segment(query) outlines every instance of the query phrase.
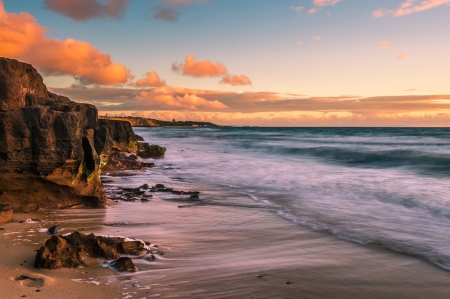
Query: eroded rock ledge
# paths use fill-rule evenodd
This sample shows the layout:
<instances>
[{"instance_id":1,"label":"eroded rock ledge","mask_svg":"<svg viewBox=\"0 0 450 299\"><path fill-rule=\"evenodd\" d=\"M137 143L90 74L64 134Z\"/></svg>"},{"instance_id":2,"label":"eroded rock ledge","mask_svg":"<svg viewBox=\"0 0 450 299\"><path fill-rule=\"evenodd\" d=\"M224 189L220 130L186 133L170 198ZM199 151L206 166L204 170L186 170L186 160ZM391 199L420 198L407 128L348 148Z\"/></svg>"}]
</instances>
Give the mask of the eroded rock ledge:
<instances>
[{"instance_id":1,"label":"eroded rock ledge","mask_svg":"<svg viewBox=\"0 0 450 299\"><path fill-rule=\"evenodd\" d=\"M48 91L41 76L31 65L14 60L0 57L0 204L16 211L31 211L43 208L65 208L79 206L105 207L106 201L104 190L100 178L100 169L107 163L111 149L132 152L137 150L140 137L134 134L131 126L128 122L104 120L98 121L98 111L94 105L76 103L65 97L54 94Z\"/></svg>"}]
</instances>

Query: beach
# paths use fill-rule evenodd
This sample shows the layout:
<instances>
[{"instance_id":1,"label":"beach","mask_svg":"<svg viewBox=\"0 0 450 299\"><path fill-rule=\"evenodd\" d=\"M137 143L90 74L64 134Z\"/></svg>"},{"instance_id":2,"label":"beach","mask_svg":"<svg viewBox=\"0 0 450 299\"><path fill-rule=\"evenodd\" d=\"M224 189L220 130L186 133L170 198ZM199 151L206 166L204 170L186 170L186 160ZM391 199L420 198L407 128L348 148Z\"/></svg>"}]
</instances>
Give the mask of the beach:
<instances>
[{"instance_id":1,"label":"beach","mask_svg":"<svg viewBox=\"0 0 450 299\"><path fill-rule=\"evenodd\" d=\"M422 142L420 137L410 136L412 131L401 131L393 138L384 131L357 132L357 136L342 131L323 133L297 130L286 135L285 129L234 129L226 128L204 129L161 128L153 129L139 128L137 133L168 148L164 159L147 160L155 163L155 168L139 170L121 171L120 175L104 173L102 177L110 199L123 192L121 188L137 188L151 197L134 198L130 201L110 200L106 209L73 209L15 214L12 223L0 226L2 252L9 259L2 263L3 278L2 287L13 297L27 296L45 298L46 292L54 289L75 298L83 292L99 298L446 298L450 289L444 233L438 234L447 226L445 193L449 185L445 183L446 169L422 162L440 157L447 149L448 143L434 131L434 140ZM110 269L101 259L89 260L88 267L76 269L40 270L32 268L35 252L49 238L44 229L55 225L62 227L61 235L77 231L99 235L128 237L151 242L155 260L138 257L132 258L139 271L133 273L119 273ZM365 146L388 155L381 167L374 167L373 154L366 147L367 164L349 163L343 152L352 150L361 157ZM428 154L417 164L413 153L402 158L411 164L399 166L395 154L402 145ZM346 160L333 160L317 156L317 143L325 143L324 149L338 151ZM29 280L14 281L21 274L41 275L46 283L42 286L23 287ZM293 141L301 149L313 149L316 156L301 155L291 149ZM19 223L27 219L41 219L33 223ZM192 192L200 192L199 198L191 197ZM384 200L372 200L381 194ZM410 201L400 201L407 194ZM164 188L151 188L162 183ZM392 159L392 165L385 164L388 159ZM279 155L272 150L276 146Z\"/></svg>"},{"instance_id":2,"label":"beach","mask_svg":"<svg viewBox=\"0 0 450 299\"><path fill-rule=\"evenodd\" d=\"M6 298L17 298L25 295L29 298L61 297L68 298L331 298L447 298L450 280L449 274L421 260L378 247L364 247L333 238L326 233L316 232L293 224L275 215L268 214L251 204L245 209L225 206L201 206L178 209L179 203L156 199L148 203L119 203L104 210L82 209L15 215L14 223L3 225L1 242L2 260L2 294L6 294ZM49 270L33 268L35 251L49 236L38 230L43 226L54 222L65 229L60 233L69 233L75 230L110 235L132 234L136 239L152 236L151 242L159 247L156 261L150 263L138 258L133 260L140 271L134 273L119 274L112 270L101 266L101 262L91 259L86 268ZM41 278L44 283L27 280L17 281L12 279L23 274ZM138 214L143 205L149 206L152 211L142 218L128 216ZM44 219L39 223L16 223L29 216Z\"/></svg>"}]
</instances>

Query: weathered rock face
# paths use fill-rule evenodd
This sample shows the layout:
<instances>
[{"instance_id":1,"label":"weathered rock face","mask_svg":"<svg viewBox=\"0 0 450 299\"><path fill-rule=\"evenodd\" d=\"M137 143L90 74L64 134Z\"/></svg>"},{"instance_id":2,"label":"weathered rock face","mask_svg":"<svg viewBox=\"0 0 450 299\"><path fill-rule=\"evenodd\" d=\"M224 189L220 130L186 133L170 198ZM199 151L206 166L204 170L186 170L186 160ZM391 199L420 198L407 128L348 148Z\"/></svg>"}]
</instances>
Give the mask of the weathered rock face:
<instances>
[{"instance_id":1,"label":"weathered rock face","mask_svg":"<svg viewBox=\"0 0 450 299\"><path fill-rule=\"evenodd\" d=\"M91 234L87 235L77 232L64 236L52 236L37 252L35 262L35 267L52 269L63 268L76 268L84 265L82 260L86 257L113 259L120 259L120 254L135 255L139 255L144 254L147 250L144 243L140 241L127 241L123 238L113 238L98 236ZM130 264L126 263L125 268L129 268Z\"/></svg>"},{"instance_id":2,"label":"weathered rock face","mask_svg":"<svg viewBox=\"0 0 450 299\"><path fill-rule=\"evenodd\" d=\"M126 121L99 119L95 133L95 148L100 157L101 168L103 167L108 163L108 159L112 151L129 152L136 152L138 145L138 141L144 140L140 136L136 135L133 130L130 123Z\"/></svg>"},{"instance_id":3,"label":"weathered rock face","mask_svg":"<svg viewBox=\"0 0 450 299\"><path fill-rule=\"evenodd\" d=\"M28 211L43 208L61 208L79 205L87 205L97 207L104 207L106 201L99 175L100 160L94 146L94 136L97 125L97 109L92 105L75 103L64 97L48 92L42 78L32 66L10 59L0 57L0 204L7 204L16 211Z\"/></svg>"},{"instance_id":4,"label":"weathered rock face","mask_svg":"<svg viewBox=\"0 0 450 299\"><path fill-rule=\"evenodd\" d=\"M134 133L130 123L126 121L102 119L98 121L98 111L94 105L76 103L65 97L48 92L39 73L30 65L15 60L0 57L0 205L4 204L16 211L30 211L42 208L66 208L84 205L95 207L104 207L106 203L105 193L100 180L100 169L107 164L111 151L134 152L138 149L138 143L142 138ZM145 167L145 163L137 161L118 161L120 167L130 165L137 169Z\"/></svg>"},{"instance_id":5,"label":"weathered rock face","mask_svg":"<svg viewBox=\"0 0 450 299\"><path fill-rule=\"evenodd\" d=\"M24 108L26 103L26 95L34 95L37 97L47 97L47 89L43 82L42 78L38 73L31 65L23 63L10 59L4 59L0 58L0 110L1 112L18 110Z\"/></svg>"}]
</instances>

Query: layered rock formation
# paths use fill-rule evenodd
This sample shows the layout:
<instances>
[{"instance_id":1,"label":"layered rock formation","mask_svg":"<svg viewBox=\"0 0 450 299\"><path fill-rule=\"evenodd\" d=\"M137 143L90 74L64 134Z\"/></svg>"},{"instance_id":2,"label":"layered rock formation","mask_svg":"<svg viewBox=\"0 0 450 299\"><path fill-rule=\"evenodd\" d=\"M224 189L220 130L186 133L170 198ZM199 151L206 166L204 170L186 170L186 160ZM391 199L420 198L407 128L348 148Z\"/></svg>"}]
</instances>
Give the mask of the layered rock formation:
<instances>
[{"instance_id":1,"label":"layered rock formation","mask_svg":"<svg viewBox=\"0 0 450 299\"><path fill-rule=\"evenodd\" d=\"M106 203L104 191L100 179L101 160L106 161L111 148L115 147L121 150L135 150L138 139L128 122L98 121L98 111L94 105L76 103L65 97L56 95L48 91L41 76L31 65L7 58L0 58L0 203L17 211L29 211L44 208L63 208L81 205L104 207Z\"/></svg>"},{"instance_id":2,"label":"layered rock formation","mask_svg":"<svg viewBox=\"0 0 450 299\"><path fill-rule=\"evenodd\" d=\"M118 237L110 237L96 236L93 234L86 235L78 232L65 236L52 236L37 252L35 262L35 267L52 269L63 268L76 268L84 265L83 260L87 257L111 259L117 259L118 267L118 271L129 271L133 272L137 270L131 260L132 259L124 260L120 258L120 254L133 255L139 256L147 252L146 246L143 242L135 240L128 240Z\"/></svg>"}]
</instances>

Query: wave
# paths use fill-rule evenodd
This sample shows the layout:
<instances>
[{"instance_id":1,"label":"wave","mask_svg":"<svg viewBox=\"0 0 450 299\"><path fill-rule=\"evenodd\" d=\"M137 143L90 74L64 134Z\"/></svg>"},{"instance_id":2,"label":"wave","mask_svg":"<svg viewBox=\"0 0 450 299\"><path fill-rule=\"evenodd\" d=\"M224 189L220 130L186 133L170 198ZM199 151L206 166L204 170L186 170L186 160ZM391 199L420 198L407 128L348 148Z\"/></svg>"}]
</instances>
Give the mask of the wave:
<instances>
[{"instance_id":1,"label":"wave","mask_svg":"<svg viewBox=\"0 0 450 299\"><path fill-rule=\"evenodd\" d=\"M341 230L337 227L314 221L311 217L297 217L290 213L281 211L278 211L278 215L287 220L299 225L305 226L317 231L324 231L342 240L367 246L374 245L378 245L382 247L399 253L403 253L415 257L420 258L446 271L450 271L450 256L433 247L426 244L420 244L412 242L406 239L405 240L388 238L383 236L374 236L372 237L350 232L349 231Z\"/></svg>"},{"instance_id":2,"label":"wave","mask_svg":"<svg viewBox=\"0 0 450 299\"><path fill-rule=\"evenodd\" d=\"M450 155L441 153L434 153L417 151L404 149L382 150L371 150L351 148L342 148L325 146L317 147L288 147L266 146L264 148L268 153L292 156L300 156L311 157L319 159L323 162L331 164L338 164L351 167L391 168L398 167L405 167L425 173L431 174L450 175Z\"/></svg>"}]
</instances>

